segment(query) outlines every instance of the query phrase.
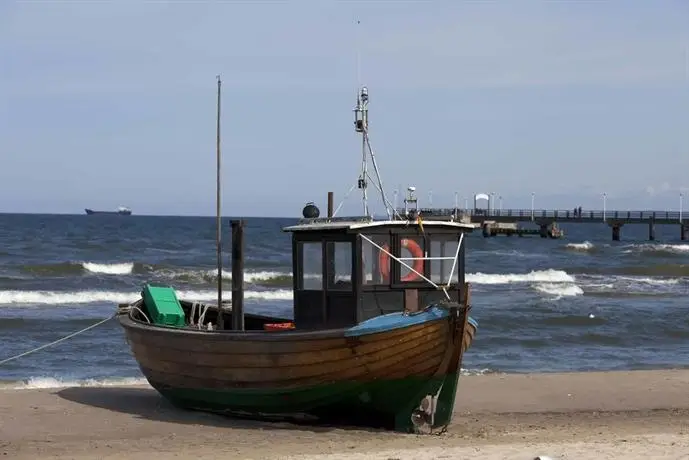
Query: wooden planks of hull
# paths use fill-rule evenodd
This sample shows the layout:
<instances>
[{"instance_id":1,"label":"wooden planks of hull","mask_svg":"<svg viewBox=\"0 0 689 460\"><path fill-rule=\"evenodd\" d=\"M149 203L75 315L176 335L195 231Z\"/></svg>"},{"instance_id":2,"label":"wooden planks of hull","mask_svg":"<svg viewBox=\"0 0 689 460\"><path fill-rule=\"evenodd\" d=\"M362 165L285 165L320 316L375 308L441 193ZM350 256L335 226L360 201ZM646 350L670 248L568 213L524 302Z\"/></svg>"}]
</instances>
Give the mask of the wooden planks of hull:
<instances>
[{"instance_id":1,"label":"wooden planks of hull","mask_svg":"<svg viewBox=\"0 0 689 460\"><path fill-rule=\"evenodd\" d=\"M276 355L279 365L269 367L256 365L250 361L260 356L245 353L239 354L199 355L199 360L194 361L194 354L180 350L171 352L130 339L132 351L140 366L158 374L157 381L164 381L179 376L175 384L200 388L234 387L239 388L272 388L321 385L328 382L343 380L366 380L382 378L399 368L405 369L405 362L417 358L427 360L435 354L446 349L449 338L448 321L439 321L408 335L395 335L370 343L343 343L341 350L326 349L321 351L317 348L288 355Z\"/></svg>"},{"instance_id":2,"label":"wooden planks of hull","mask_svg":"<svg viewBox=\"0 0 689 460\"><path fill-rule=\"evenodd\" d=\"M474 340L477 328L473 321L468 321L464 329L462 344L462 354L470 347Z\"/></svg>"},{"instance_id":3,"label":"wooden planks of hull","mask_svg":"<svg viewBox=\"0 0 689 460\"><path fill-rule=\"evenodd\" d=\"M349 380L325 382L311 386L297 386L278 388L250 388L244 389L229 387L223 383L165 374L143 368L143 372L152 384L164 395L180 406L220 411L231 410L240 410L257 413L315 412L319 409L323 410L332 405L349 406L360 411L384 411L393 412L425 390L431 393L437 391L443 379L433 377L444 354L444 350L436 350L435 354L430 356L420 355L406 361L404 367L400 367L386 375L376 379L363 381Z\"/></svg>"},{"instance_id":4,"label":"wooden planks of hull","mask_svg":"<svg viewBox=\"0 0 689 460\"><path fill-rule=\"evenodd\" d=\"M144 334L130 334L129 341L133 352L137 355L141 353L149 355L155 359L208 366L226 366L230 364L236 367L259 368L277 368L314 365L351 359L357 357L365 357L409 342L448 333L446 322L411 328L406 334L400 333L374 341L362 342L356 338L343 338L335 342L312 342L310 347L295 346L289 343L273 343L280 353L260 354L249 351L255 349L254 345L245 346L229 343L224 347L216 346L213 353L202 353L185 347L186 341L171 341L165 346L157 340L151 340Z\"/></svg>"},{"instance_id":5,"label":"wooden planks of hull","mask_svg":"<svg viewBox=\"0 0 689 460\"><path fill-rule=\"evenodd\" d=\"M392 340L426 327L432 327L429 322L373 334L353 337L345 337L342 329L336 330L306 332L284 331L262 332L233 332L229 331L211 332L188 329L181 329L154 327L135 322L126 316L119 319L126 332L128 339L146 346L157 349L163 348L183 351L198 354L245 354L254 355L271 354L280 355L318 351L339 350L360 344Z\"/></svg>"}]
</instances>

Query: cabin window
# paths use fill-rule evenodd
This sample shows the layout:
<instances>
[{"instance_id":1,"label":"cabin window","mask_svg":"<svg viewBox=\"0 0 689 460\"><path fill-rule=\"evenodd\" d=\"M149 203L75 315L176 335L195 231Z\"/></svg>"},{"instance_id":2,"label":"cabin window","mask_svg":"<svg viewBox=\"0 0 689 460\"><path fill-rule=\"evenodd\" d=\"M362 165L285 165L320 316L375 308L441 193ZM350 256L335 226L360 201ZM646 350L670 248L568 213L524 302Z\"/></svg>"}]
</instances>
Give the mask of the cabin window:
<instances>
[{"instance_id":1,"label":"cabin window","mask_svg":"<svg viewBox=\"0 0 689 460\"><path fill-rule=\"evenodd\" d=\"M306 290L323 290L323 254L321 242L301 242L302 258L302 271L301 289Z\"/></svg>"},{"instance_id":2,"label":"cabin window","mask_svg":"<svg viewBox=\"0 0 689 460\"><path fill-rule=\"evenodd\" d=\"M385 275L390 273L391 264L390 259L387 255L383 256L384 253L375 245L379 246L391 253L389 235L366 235L366 237L372 240L376 245L371 244L368 240L361 238L362 246L362 268L361 273L363 285L374 285L389 284L389 279ZM385 265L383 269L381 263Z\"/></svg>"},{"instance_id":3,"label":"cabin window","mask_svg":"<svg viewBox=\"0 0 689 460\"><path fill-rule=\"evenodd\" d=\"M410 267L414 268L415 271L411 270L407 266L400 264L400 282L425 282L418 274L426 276L425 269L425 262L423 259L425 252L425 247L424 238L420 237L414 237L400 236L400 260ZM420 274L415 273L416 270Z\"/></svg>"},{"instance_id":4,"label":"cabin window","mask_svg":"<svg viewBox=\"0 0 689 460\"><path fill-rule=\"evenodd\" d=\"M431 237L429 258L431 256L430 267L430 279L435 283L444 285L448 283L451 271L453 267L453 259L456 255L459 242L459 238L452 236L435 235ZM451 279L451 284L456 284L458 281L458 275L460 268L460 261L458 260L454 268ZM434 258L447 258L438 260Z\"/></svg>"},{"instance_id":5,"label":"cabin window","mask_svg":"<svg viewBox=\"0 0 689 460\"><path fill-rule=\"evenodd\" d=\"M352 265L352 242L327 242L326 246L329 253L326 260L332 261L328 271L328 290L344 290L349 291L353 289Z\"/></svg>"}]
</instances>

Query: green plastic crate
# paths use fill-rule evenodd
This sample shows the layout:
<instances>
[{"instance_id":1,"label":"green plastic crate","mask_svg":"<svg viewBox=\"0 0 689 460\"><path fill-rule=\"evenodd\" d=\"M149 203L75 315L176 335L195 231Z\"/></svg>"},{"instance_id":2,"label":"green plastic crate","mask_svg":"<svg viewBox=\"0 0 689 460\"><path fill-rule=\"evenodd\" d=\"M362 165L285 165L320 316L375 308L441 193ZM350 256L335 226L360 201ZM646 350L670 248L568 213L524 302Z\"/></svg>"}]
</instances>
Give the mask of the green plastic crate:
<instances>
[{"instance_id":1,"label":"green plastic crate","mask_svg":"<svg viewBox=\"0 0 689 460\"><path fill-rule=\"evenodd\" d=\"M185 314L177 297L175 291L172 287L162 285L146 284L143 289L142 296L153 324L180 327L186 326Z\"/></svg>"}]
</instances>

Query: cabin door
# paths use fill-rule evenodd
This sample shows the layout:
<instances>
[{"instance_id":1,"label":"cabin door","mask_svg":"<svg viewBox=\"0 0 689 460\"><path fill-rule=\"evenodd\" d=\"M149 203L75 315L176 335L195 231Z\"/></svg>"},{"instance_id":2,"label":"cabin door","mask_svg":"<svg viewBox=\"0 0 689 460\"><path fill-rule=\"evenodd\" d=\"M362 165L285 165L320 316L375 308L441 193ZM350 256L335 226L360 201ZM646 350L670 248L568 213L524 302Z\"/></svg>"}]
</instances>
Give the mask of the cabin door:
<instances>
[{"instance_id":1,"label":"cabin door","mask_svg":"<svg viewBox=\"0 0 689 460\"><path fill-rule=\"evenodd\" d=\"M357 323L357 306L355 292L355 268L354 263L355 245L353 241L336 241L334 242L326 242L324 246L324 271L326 283L325 290L325 309L324 313L327 325L331 327L348 327Z\"/></svg>"},{"instance_id":2,"label":"cabin door","mask_svg":"<svg viewBox=\"0 0 689 460\"><path fill-rule=\"evenodd\" d=\"M355 244L351 241L308 241L294 241L294 249L296 256L294 260L294 271L296 275L294 281L294 314L295 324L298 329L314 329L348 327L357 323L357 307L354 283L353 249Z\"/></svg>"}]
</instances>

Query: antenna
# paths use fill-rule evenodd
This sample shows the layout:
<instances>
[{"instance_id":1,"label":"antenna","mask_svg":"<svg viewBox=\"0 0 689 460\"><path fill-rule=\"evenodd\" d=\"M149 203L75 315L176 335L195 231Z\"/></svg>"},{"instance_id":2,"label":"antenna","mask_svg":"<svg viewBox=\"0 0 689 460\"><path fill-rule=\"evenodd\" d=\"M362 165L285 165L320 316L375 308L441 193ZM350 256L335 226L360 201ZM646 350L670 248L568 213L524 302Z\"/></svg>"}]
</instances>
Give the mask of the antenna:
<instances>
[{"instance_id":1,"label":"antenna","mask_svg":"<svg viewBox=\"0 0 689 460\"><path fill-rule=\"evenodd\" d=\"M356 73L357 83L360 87L362 83L361 80L361 55L360 57L361 52L360 48L361 42L361 27L357 27L356 38L357 36L356 45ZM360 26L361 22L358 18L355 25Z\"/></svg>"},{"instance_id":2,"label":"antenna","mask_svg":"<svg viewBox=\"0 0 689 460\"><path fill-rule=\"evenodd\" d=\"M217 75L217 114L216 137L216 157L217 161L216 174L216 227L217 265L217 303L218 307L217 328L221 331L224 327L222 301L222 236L221 213L221 164L220 133L221 103L221 80L220 75Z\"/></svg>"}]
</instances>

